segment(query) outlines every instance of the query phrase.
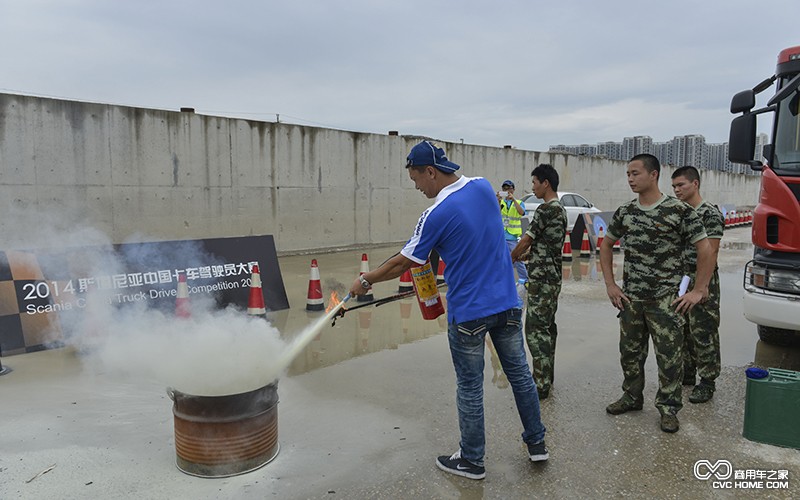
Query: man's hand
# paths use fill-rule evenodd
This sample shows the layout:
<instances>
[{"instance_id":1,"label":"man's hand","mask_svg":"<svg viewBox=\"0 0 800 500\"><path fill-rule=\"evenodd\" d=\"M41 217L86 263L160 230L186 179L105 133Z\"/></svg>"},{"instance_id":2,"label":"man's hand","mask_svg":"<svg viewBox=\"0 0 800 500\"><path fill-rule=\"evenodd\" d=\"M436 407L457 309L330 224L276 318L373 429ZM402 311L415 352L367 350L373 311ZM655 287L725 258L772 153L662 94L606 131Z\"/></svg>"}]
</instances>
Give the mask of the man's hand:
<instances>
[{"instance_id":1,"label":"man's hand","mask_svg":"<svg viewBox=\"0 0 800 500\"><path fill-rule=\"evenodd\" d=\"M525 260L533 240L526 232L522 237L514 248L511 253L512 262L517 262Z\"/></svg>"},{"instance_id":2,"label":"man's hand","mask_svg":"<svg viewBox=\"0 0 800 500\"><path fill-rule=\"evenodd\" d=\"M677 305L676 312L684 314L692 310L695 305L706 302L708 299L708 292L707 288L703 290L695 288L672 302L671 305Z\"/></svg>"},{"instance_id":3,"label":"man's hand","mask_svg":"<svg viewBox=\"0 0 800 500\"><path fill-rule=\"evenodd\" d=\"M612 305L620 311L624 310L626 303L630 303L630 299L626 296L620 287L616 283L612 283L607 286L607 293Z\"/></svg>"},{"instance_id":4,"label":"man's hand","mask_svg":"<svg viewBox=\"0 0 800 500\"><path fill-rule=\"evenodd\" d=\"M354 297L366 294L368 290L363 287L361 283L360 278L356 278L351 287L349 293L351 297Z\"/></svg>"}]
</instances>

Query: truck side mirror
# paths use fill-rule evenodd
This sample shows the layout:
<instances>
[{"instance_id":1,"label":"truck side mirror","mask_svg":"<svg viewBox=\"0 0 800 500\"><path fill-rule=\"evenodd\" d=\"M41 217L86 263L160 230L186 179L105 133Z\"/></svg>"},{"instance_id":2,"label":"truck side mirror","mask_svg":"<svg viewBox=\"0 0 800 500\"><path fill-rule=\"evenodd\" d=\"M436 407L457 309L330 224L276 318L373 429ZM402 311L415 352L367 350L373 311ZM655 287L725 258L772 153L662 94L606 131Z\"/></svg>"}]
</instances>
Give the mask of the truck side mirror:
<instances>
[{"instance_id":1,"label":"truck side mirror","mask_svg":"<svg viewBox=\"0 0 800 500\"><path fill-rule=\"evenodd\" d=\"M746 90L735 94L731 101L730 110L733 114L749 112L755 105L755 94L753 90Z\"/></svg>"},{"instance_id":2,"label":"truck side mirror","mask_svg":"<svg viewBox=\"0 0 800 500\"><path fill-rule=\"evenodd\" d=\"M756 115L751 113L746 113L742 115L734 118L731 123L729 139L729 152L728 157L731 162L751 165L755 154L756 122ZM737 94L737 97L743 93ZM733 100L736 101L736 96Z\"/></svg>"}]
</instances>

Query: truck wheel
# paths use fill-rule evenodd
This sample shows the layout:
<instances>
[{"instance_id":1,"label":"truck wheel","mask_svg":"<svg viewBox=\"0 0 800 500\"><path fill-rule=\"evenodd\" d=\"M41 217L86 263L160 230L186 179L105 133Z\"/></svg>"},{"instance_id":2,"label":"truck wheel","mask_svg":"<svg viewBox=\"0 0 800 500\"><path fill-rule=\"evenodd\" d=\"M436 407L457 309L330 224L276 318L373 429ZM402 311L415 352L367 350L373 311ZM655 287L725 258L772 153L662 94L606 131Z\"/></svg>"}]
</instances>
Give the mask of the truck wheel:
<instances>
[{"instance_id":1,"label":"truck wheel","mask_svg":"<svg viewBox=\"0 0 800 500\"><path fill-rule=\"evenodd\" d=\"M763 342L775 345L784 346L800 346L800 332L794 330L790 330L757 325L758 335Z\"/></svg>"}]
</instances>

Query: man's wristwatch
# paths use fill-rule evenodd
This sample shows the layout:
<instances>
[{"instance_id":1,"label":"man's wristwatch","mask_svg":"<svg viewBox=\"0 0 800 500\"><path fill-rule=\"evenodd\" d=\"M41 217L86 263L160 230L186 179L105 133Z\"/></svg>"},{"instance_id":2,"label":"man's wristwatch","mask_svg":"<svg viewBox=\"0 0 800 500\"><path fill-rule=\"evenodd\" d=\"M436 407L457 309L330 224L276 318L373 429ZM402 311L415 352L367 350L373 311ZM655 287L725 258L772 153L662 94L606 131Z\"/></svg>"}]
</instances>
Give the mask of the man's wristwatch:
<instances>
[{"instance_id":1,"label":"man's wristwatch","mask_svg":"<svg viewBox=\"0 0 800 500\"><path fill-rule=\"evenodd\" d=\"M371 284L365 279L363 275L360 275L359 278L362 288L366 289L365 290L370 288Z\"/></svg>"}]
</instances>

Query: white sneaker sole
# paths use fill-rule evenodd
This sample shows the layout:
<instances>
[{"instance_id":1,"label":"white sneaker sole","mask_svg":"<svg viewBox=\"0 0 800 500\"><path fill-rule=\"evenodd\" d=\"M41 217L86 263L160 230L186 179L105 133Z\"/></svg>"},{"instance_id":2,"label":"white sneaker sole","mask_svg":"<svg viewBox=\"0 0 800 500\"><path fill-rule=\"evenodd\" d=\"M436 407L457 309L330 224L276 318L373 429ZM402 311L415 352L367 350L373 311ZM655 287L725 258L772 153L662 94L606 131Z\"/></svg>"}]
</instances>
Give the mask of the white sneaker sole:
<instances>
[{"instance_id":1,"label":"white sneaker sole","mask_svg":"<svg viewBox=\"0 0 800 500\"><path fill-rule=\"evenodd\" d=\"M448 473L459 476L477 480L484 479L485 477L485 472L481 474L475 474L468 471L456 469L449 468L444 465L437 459L435 462L437 467L441 470Z\"/></svg>"},{"instance_id":2,"label":"white sneaker sole","mask_svg":"<svg viewBox=\"0 0 800 500\"><path fill-rule=\"evenodd\" d=\"M545 461L549 459L549 453L544 453L546 454L538 455L529 455L530 459L532 462L536 462Z\"/></svg>"}]
</instances>

